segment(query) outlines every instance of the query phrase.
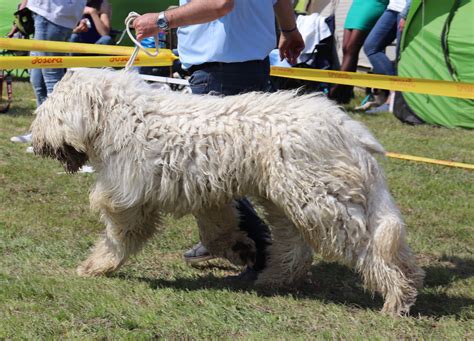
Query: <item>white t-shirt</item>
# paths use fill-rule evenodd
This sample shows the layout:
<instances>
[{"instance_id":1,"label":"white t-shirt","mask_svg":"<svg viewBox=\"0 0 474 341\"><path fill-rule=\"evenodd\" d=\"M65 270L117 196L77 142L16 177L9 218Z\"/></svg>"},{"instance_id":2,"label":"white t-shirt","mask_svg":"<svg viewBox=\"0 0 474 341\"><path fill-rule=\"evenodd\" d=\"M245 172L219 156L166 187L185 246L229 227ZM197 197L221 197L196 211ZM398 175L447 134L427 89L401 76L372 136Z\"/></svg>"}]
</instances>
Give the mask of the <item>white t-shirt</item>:
<instances>
[{"instance_id":1,"label":"white t-shirt","mask_svg":"<svg viewBox=\"0 0 474 341\"><path fill-rule=\"evenodd\" d=\"M400 12L405 8L406 4L406 0L390 0L388 5L387 8L388 10L392 10L398 12Z\"/></svg>"},{"instance_id":2,"label":"white t-shirt","mask_svg":"<svg viewBox=\"0 0 474 341\"><path fill-rule=\"evenodd\" d=\"M43 17L57 25L72 29L75 28L82 16L84 8L86 4L86 0L28 0L27 7L33 12Z\"/></svg>"}]
</instances>

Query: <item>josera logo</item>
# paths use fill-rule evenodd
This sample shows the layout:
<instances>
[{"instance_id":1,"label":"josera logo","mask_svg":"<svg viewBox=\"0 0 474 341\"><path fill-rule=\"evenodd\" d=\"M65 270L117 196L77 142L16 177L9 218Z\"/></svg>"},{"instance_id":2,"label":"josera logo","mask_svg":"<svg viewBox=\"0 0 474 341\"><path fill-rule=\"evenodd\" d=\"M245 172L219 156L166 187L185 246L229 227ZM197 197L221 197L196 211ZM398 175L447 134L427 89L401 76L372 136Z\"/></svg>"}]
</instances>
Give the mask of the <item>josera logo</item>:
<instances>
[{"instance_id":1,"label":"josera logo","mask_svg":"<svg viewBox=\"0 0 474 341\"><path fill-rule=\"evenodd\" d=\"M464 93L474 93L474 85L470 84L457 84L456 87L459 92Z\"/></svg>"},{"instance_id":2,"label":"josera logo","mask_svg":"<svg viewBox=\"0 0 474 341\"><path fill-rule=\"evenodd\" d=\"M415 80L410 78L394 77L389 77L389 79L392 84L396 84L400 86L402 86L406 89L414 89L418 86L417 85Z\"/></svg>"},{"instance_id":3,"label":"josera logo","mask_svg":"<svg viewBox=\"0 0 474 341\"><path fill-rule=\"evenodd\" d=\"M109 58L109 62L114 63L124 63L128 62L128 61L130 57L125 56L123 57L113 57ZM139 61L139 58L136 58L135 61Z\"/></svg>"},{"instance_id":4,"label":"josera logo","mask_svg":"<svg viewBox=\"0 0 474 341\"><path fill-rule=\"evenodd\" d=\"M59 57L35 57L31 62L32 65L39 64L55 65L64 63L63 62L63 58Z\"/></svg>"}]
</instances>

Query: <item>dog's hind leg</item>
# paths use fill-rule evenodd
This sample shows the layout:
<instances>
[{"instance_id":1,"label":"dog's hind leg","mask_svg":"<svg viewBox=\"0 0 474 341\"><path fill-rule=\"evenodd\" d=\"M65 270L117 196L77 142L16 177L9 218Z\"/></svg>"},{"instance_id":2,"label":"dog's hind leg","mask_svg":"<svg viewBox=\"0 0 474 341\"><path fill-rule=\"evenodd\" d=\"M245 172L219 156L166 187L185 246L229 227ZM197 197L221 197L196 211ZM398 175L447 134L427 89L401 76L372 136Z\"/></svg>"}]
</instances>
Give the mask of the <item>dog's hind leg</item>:
<instances>
[{"instance_id":1,"label":"dog's hind leg","mask_svg":"<svg viewBox=\"0 0 474 341\"><path fill-rule=\"evenodd\" d=\"M272 228L272 243L269 248L269 253L266 266L262 273L258 275L257 285L277 287L284 287L295 283L302 279L308 272L313 260L313 252L309 245L305 241L303 236L288 218L283 211L270 201L264 200L259 201L265 209L265 216L267 220Z\"/></svg>"},{"instance_id":2,"label":"dog's hind leg","mask_svg":"<svg viewBox=\"0 0 474 341\"><path fill-rule=\"evenodd\" d=\"M104 234L98 241L93 249L91 254L77 269L77 273L82 276L97 276L109 274L115 271L133 254L139 251L146 241L153 235L156 230L156 226L159 222L159 217L154 206L143 205L120 210L114 210L110 208L101 207L101 217L107 226Z\"/></svg>"},{"instance_id":3,"label":"dog's hind leg","mask_svg":"<svg viewBox=\"0 0 474 341\"><path fill-rule=\"evenodd\" d=\"M199 228L201 241L213 256L225 258L234 264L239 265L254 265L256 258L256 250L255 243L252 239L248 237L246 232L239 229L239 214L235 206L235 201L226 205L219 207L207 207L194 214L196 218Z\"/></svg>"}]
</instances>

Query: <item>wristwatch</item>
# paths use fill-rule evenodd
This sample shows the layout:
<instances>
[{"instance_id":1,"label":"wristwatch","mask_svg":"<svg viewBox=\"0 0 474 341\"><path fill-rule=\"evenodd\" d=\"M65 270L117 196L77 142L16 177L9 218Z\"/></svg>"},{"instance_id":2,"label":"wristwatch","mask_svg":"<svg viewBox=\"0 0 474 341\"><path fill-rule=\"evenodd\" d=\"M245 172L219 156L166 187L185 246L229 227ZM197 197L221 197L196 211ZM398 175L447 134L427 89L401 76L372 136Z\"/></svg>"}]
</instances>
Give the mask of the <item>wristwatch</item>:
<instances>
[{"instance_id":1,"label":"wristwatch","mask_svg":"<svg viewBox=\"0 0 474 341\"><path fill-rule=\"evenodd\" d=\"M160 12L158 18L156 22L157 27L161 29L162 30L168 30L169 28L169 23L165 15L165 12Z\"/></svg>"}]
</instances>

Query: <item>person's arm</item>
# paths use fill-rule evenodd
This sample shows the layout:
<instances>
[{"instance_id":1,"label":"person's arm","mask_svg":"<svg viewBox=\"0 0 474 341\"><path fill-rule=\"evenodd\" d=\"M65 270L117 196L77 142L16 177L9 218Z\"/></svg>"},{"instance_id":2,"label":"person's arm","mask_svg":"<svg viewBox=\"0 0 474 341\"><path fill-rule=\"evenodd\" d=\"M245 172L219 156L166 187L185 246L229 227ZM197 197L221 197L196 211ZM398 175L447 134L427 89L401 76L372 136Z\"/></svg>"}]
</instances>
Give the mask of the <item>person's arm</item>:
<instances>
[{"instance_id":1,"label":"person's arm","mask_svg":"<svg viewBox=\"0 0 474 341\"><path fill-rule=\"evenodd\" d=\"M18 28L14 22L11 29L7 34L6 36L7 38L11 38L15 35L14 34L18 32ZM27 3L27 0L23 0L19 3L18 8L18 10L20 10L26 7Z\"/></svg>"},{"instance_id":2,"label":"person's arm","mask_svg":"<svg viewBox=\"0 0 474 341\"><path fill-rule=\"evenodd\" d=\"M305 46L303 38L297 28L296 21L291 0L278 0L274 7L276 17L279 24L281 33L279 43L280 58L282 59L286 58L290 64L294 64L304 47Z\"/></svg>"},{"instance_id":3,"label":"person's arm","mask_svg":"<svg viewBox=\"0 0 474 341\"><path fill-rule=\"evenodd\" d=\"M93 21L98 33L102 36L107 35L110 33L110 27L111 29L110 21L110 17L109 12L112 12L107 10L107 7L102 6L104 7L101 7L101 11L99 11L92 7L86 6L84 10L84 14L86 14L90 15L90 16ZM103 13L102 10L104 8L105 10Z\"/></svg>"},{"instance_id":4,"label":"person's arm","mask_svg":"<svg viewBox=\"0 0 474 341\"><path fill-rule=\"evenodd\" d=\"M400 19L398 27L400 31L403 31L406 21L407 16L410 9L411 4L411 0L407 0L405 8L400 12L400 15L401 19Z\"/></svg>"},{"instance_id":5,"label":"person's arm","mask_svg":"<svg viewBox=\"0 0 474 341\"><path fill-rule=\"evenodd\" d=\"M234 0L194 0L183 6L165 11L165 16L168 21L170 28L175 28L183 26L204 23L212 21L224 16L234 9ZM138 40L158 34L158 28L156 24L158 19L159 13L147 13L135 19L133 23Z\"/></svg>"}]
</instances>

